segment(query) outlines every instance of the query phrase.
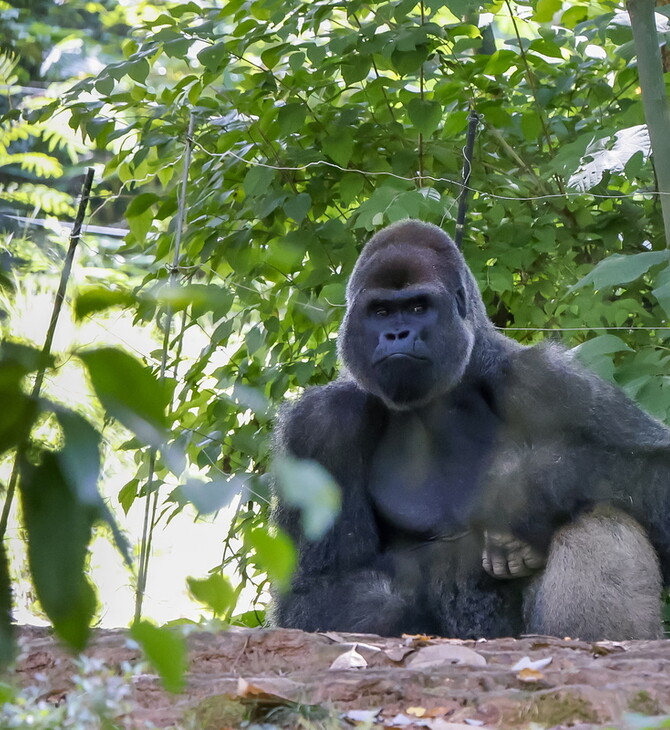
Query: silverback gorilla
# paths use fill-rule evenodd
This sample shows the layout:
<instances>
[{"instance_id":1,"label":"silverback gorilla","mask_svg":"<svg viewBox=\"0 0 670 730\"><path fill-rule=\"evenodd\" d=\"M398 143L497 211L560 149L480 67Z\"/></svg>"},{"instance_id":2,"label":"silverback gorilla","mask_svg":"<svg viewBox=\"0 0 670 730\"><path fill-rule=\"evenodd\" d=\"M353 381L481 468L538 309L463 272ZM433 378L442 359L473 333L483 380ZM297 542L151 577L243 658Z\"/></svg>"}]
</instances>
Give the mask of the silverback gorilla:
<instances>
[{"instance_id":1,"label":"silverback gorilla","mask_svg":"<svg viewBox=\"0 0 670 730\"><path fill-rule=\"evenodd\" d=\"M670 575L670 430L643 412L618 389L578 365L568 353L551 343L526 348L497 332L488 318L474 278L452 240L436 226L406 219L381 231L365 246L348 284L346 314L338 341L344 374L326 386L308 389L300 399L281 410L275 438L277 451L321 463L342 488L342 509L332 529L313 543L303 537L297 512L278 500L273 518L296 542L299 558L291 589L275 593L273 620L277 625L308 630L337 630L383 634L422 633L468 638L537 633L595 639L655 638L662 635L660 590Z\"/></svg>"}]
</instances>

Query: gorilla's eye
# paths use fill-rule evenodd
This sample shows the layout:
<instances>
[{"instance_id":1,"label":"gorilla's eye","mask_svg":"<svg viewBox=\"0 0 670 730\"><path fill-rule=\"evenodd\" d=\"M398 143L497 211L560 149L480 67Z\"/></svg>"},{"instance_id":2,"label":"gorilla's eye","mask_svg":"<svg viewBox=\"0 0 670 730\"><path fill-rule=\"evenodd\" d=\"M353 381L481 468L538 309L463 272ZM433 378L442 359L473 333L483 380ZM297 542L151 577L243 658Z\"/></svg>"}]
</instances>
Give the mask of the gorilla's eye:
<instances>
[{"instance_id":1,"label":"gorilla's eye","mask_svg":"<svg viewBox=\"0 0 670 730\"><path fill-rule=\"evenodd\" d=\"M410 309L411 313L416 314L424 314L427 310L427 305L422 302L416 302L411 305Z\"/></svg>"},{"instance_id":2,"label":"gorilla's eye","mask_svg":"<svg viewBox=\"0 0 670 730\"><path fill-rule=\"evenodd\" d=\"M384 317L388 316L390 312L388 308L382 305L378 305L374 307L374 314L379 317Z\"/></svg>"},{"instance_id":3,"label":"gorilla's eye","mask_svg":"<svg viewBox=\"0 0 670 730\"><path fill-rule=\"evenodd\" d=\"M461 318L465 319L467 312L466 300L465 293L462 287L459 287L455 293L456 302L458 311Z\"/></svg>"}]
</instances>

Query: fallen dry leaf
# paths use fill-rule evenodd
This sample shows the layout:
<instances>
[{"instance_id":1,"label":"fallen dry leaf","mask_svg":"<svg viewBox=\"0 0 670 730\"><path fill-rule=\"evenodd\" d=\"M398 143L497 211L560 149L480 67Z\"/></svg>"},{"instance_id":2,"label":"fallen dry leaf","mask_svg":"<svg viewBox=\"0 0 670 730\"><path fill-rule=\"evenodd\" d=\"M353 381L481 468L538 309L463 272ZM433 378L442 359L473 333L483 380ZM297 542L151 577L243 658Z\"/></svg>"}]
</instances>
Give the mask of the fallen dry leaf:
<instances>
[{"instance_id":1,"label":"fallen dry leaf","mask_svg":"<svg viewBox=\"0 0 670 730\"><path fill-rule=\"evenodd\" d=\"M384 721L384 727L404 727L408 725L417 725L416 720L403 714L399 713L392 718Z\"/></svg>"},{"instance_id":2,"label":"fallen dry leaf","mask_svg":"<svg viewBox=\"0 0 670 730\"><path fill-rule=\"evenodd\" d=\"M553 657L548 657L536 660L531 660L529 656L525 656L515 663L511 669L516 672L526 669L540 670L552 663Z\"/></svg>"},{"instance_id":3,"label":"fallen dry leaf","mask_svg":"<svg viewBox=\"0 0 670 730\"><path fill-rule=\"evenodd\" d=\"M382 707L377 709L367 710L350 710L342 714L343 718L354 722L369 723L373 723L381 711Z\"/></svg>"},{"instance_id":4,"label":"fallen dry leaf","mask_svg":"<svg viewBox=\"0 0 670 730\"><path fill-rule=\"evenodd\" d=\"M410 659L407 664L408 667L414 669L423 669L454 664L464 664L476 666L482 666L486 665L486 660L482 655L466 647L452 644L438 644L420 648Z\"/></svg>"},{"instance_id":5,"label":"fallen dry leaf","mask_svg":"<svg viewBox=\"0 0 670 730\"><path fill-rule=\"evenodd\" d=\"M418 634L414 635L410 634L403 634L401 638L402 638L405 643L409 645L416 646L420 644L424 644L431 641L433 637L423 634Z\"/></svg>"},{"instance_id":6,"label":"fallen dry leaf","mask_svg":"<svg viewBox=\"0 0 670 730\"><path fill-rule=\"evenodd\" d=\"M361 654L356 651L356 644L351 649L338 656L332 663L329 668L330 670L351 669L357 669L369 666L366 660Z\"/></svg>"},{"instance_id":7,"label":"fallen dry leaf","mask_svg":"<svg viewBox=\"0 0 670 730\"><path fill-rule=\"evenodd\" d=\"M260 702L264 704L272 704L279 705L294 702L293 698L300 687L297 683L287 679L279 678L263 678L248 680L239 677L237 685L237 696L243 699L248 699Z\"/></svg>"},{"instance_id":8,"label":"fallen dry leaf","mask_svg":"<svg viewBox=\"0 0 670 730\"><path fill-rule=\"evenodd\" d=\"M518 679L524 682L536 682L544 679L545 675L541 672L535 669L529 668L524 668L519 671L517 675Z\"/></svg>"},{"instance_id":9,"label":"fallen dry leaf","mask_svg":"<svg viewBox=\"0 0 670 730\"><path fill-rule=\"evenodd\" d=\"M408 707L405 711L407 715L411 715L417 717L424 717L426 714L426 708L422 707L414 706L412 707Z\"/></svg>"},{"instance_id":10,"label":"fallen dry leaf","mask_svg":"<svg viewBox=\"0 0 670 730\"><path fill-rule=\"evenodd\" d=\"M596 656L602 656L627 651L627 647L620 642L612 641L599 641L592 644L593 654Z\"/></svg>"}]
</instances>

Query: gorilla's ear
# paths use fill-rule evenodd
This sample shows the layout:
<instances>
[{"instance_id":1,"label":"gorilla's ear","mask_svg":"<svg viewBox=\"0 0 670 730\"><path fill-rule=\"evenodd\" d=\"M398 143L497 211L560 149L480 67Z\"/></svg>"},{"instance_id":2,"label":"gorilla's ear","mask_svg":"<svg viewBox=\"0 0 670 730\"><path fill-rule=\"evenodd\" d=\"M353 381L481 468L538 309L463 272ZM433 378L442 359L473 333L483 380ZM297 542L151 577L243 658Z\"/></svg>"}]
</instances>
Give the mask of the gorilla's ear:
<instances>
[{"instance_id":1,"label":"gorilla's ear","mask_svg":"<svg viewBox=\"0 0 670 730\"><path fill-rule=\"evenodd\" d=\"M462 319L465 319L467 315L467 309L466 296L465 291L463 285L459 285L456 290L455 295L457 307L458 312Z\"/></svg>"}]
</instances>

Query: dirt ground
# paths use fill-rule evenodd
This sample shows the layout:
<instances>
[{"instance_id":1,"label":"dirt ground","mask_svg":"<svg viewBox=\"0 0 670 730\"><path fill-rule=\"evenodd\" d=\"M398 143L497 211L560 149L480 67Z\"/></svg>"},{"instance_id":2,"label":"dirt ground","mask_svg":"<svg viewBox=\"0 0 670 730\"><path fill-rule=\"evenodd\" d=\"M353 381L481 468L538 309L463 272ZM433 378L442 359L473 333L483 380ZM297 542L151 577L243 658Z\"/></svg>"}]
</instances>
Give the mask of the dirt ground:
<instances>
[{"instance_id":1,"label":"dirt ground","mask_svg":"<svg viewBox=\"0 0 670 730\"><path fill-rule=\"evenodd\" d=\"M130 681L132 710L124 723L130 728L146 727L147 721L158 727L209 730L255 726L317 729L347 727L452 730L471 728L639 728L659 727L662 720L642 721L640 715L657 717L670 712L670 641L588 643L537 636L476 642L414 637L388 639L367 635L339 634L309 634L294 630L236 629L217 633L195 632L188 637L189 665L186 689L179 695L166 694L154 673L135 673ZM49 703L66 702L76 668L72 657L55 643L45 628L21 627L21 652L13 679L25 686L40 682ZM118 672L141 659L140 653L122 630L97 630L86 654Z\"/></svg>"}]
</instances>

